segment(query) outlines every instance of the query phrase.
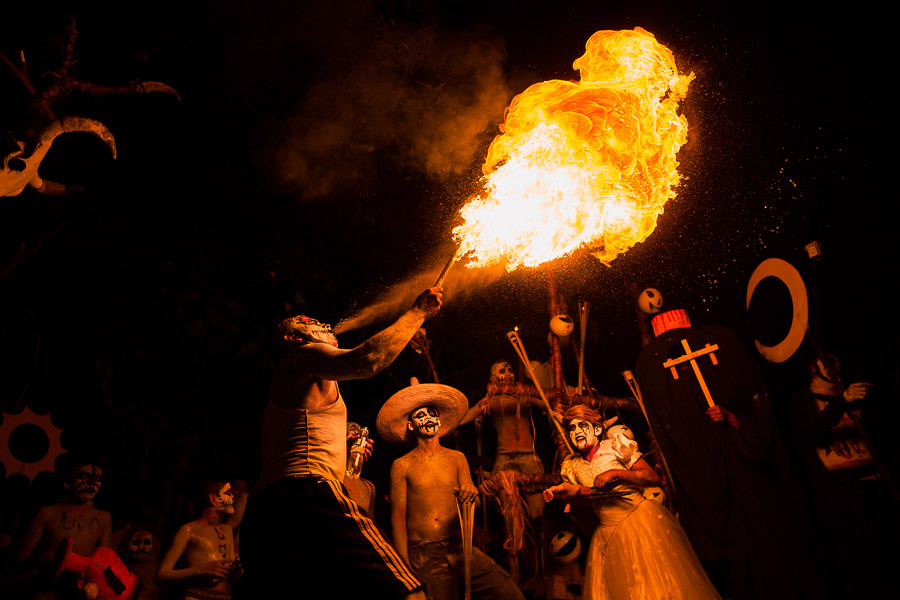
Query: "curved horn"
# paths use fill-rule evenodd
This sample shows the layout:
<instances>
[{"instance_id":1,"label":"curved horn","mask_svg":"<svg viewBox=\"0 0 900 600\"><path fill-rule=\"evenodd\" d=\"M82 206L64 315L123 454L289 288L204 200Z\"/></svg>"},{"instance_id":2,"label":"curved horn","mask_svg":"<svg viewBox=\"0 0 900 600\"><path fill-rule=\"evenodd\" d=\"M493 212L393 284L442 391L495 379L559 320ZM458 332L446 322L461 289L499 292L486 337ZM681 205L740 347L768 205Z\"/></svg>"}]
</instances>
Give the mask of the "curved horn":
<instances>
[{"instance_id":1,"label":"curved horn","mask_svg":"<svg viewBox=\"0 0 900 600\"><path fill-rule=\"evenodd\" d=\"M32 155L45 155L55 138L63 133L80 132L91 133L106 143L110 149L113 159L117 156L115 140L112 134L105 125L96 120L80 117L69 116L52 122L45 127L38 136Z\"/></svg>"},{"instance_id":2,"label":"curved horn","mask_svg":"<svg viewBox=\"0 0 900 600\"><path fill-rule=\"evenodd\" d=\"M61 133L80 132L84 132L92 134L101 140L109 147L111 154L114 159L117 157L117 152L115 140L112 134L107 127L98 121L92 119L80 117L68 116L61 119Z\"/></svg>"},{"instance_id":3,"label":"curved horn","mask_svg":"<svg viewBox=\"0 0 900 600\"><path fill-rule=\"evenodd\" d=\"M180 94L173 88L167 84L156 81L146 81L138 84L144 93L155 93L153 92L164 93L174 95L180 103L181 99Z\"/></svg>"}]
</instances>

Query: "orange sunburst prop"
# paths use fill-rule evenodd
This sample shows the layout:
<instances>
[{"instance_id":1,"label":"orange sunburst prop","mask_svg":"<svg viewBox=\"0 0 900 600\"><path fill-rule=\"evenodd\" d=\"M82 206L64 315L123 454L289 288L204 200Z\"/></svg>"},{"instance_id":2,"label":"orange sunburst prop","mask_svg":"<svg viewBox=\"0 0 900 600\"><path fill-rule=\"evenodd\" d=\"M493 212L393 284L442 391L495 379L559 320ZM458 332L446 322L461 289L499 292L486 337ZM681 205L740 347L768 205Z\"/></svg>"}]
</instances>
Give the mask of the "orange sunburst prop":
<instances>
[{"instance_id":1,"label":"orange sunburst prop","mask_svg":"<svg viewBox=\"0 0 900 600\"><path fill-rule=\"evenodd\" d=\"M463 207L460 214L465 222L453 230L461 255L469 254L469 266L488 266L505 260L509 271L521 266L533 267L586 246L600 261L608 262L649 236L679 180L675 155L687 138L687 120L676 111L694 75L678 75L673 54L647 31L636 27L634 31L598 31L586 42L586 53L572 64L580 71L581 82L552 80L533 85L513 99L500 130L504 132L493 140L483 167L486 190Z\"/></svg>"}]
</instances>

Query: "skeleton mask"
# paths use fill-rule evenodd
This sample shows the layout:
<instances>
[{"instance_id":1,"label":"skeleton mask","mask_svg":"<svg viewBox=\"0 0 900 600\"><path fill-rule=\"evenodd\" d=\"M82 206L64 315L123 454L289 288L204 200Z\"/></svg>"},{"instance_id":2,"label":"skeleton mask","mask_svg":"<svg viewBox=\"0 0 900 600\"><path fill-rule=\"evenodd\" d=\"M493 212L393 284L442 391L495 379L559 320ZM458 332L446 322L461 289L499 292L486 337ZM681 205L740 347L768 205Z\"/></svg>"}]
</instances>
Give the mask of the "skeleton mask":
<instances>
[{"instance_id":1,"label":"skeleton mask","mask_svg":"<svg viewBox=\"0 0 900 600\"><path fill-rule=\"evenodd\" d=\"M215 496L215 500L213 505L217 511L232 514L234 513L234 499L233 492L231 488L231 484L226 482L219 490Z\"/></svg>"},{"instance_id":2,"label":"skeleton mask","mask_svg":"<svg viewBox=\"0 0 900 600\"><path fill-rule=\"evenodd\" d=\"M812 375L821 379L826 383L833 384L835 376L839 377L841 373L840 364L837 358L832 354L828 354L826 359L828 362L827 366L821 359L817 359L815 365L811 370Z\"/></svg>"},{"instance_id":3,"label":"skeleton mask","mask_svg":"<svg viewBox=\"0 0 900 600\"><path fill-rule=\"evenodd\" d=\"M663 300L662 296L658 290L654 288L647 288L641 292L637 301L639 309L644 313L650 315L660 312L663 304Z\"/></svg>"},{"instance_id":4,"label":"skeleton mask","mask_svg":"<svg viewBox=\"0 0 900 600\"><path fill-rule=\"evenodd\" d=\"M76 132L86 132L95 135L107 144L114 159L116 155L116 148L113 136L103 124L91 119L76 117L64 117L63 119L52 122L41 131L29 149L24 142L17 142L17 149L2 159L2 166L0 166L0 196L14 196L19 194L28 186L44 193L58 193L49 189L64 189L64 186L43 180L37 172L55 137L65 133Z\"/></svg>"},{"instance_id":5,"label":"skeleton mask","mask_svg":"<svg viewBox=\"0 0 900 600\"><path fill-rule=\"evenodd\" d=\"M65 483L64 487L69 500L76 503L85 503L93 500L99 490L102 483L102 469L95 465L88 464L76 467Z\"/></svg>"},{"instance_id":6,"label":"skeleton mask","mask_svg":"<svg viewBox=\"0 0 900 600\"><path fill-rule=\"evenodd\" d=\"M147 561L152 559L153 549L153 537L151 533L145 530L141 530L133 533L128 543L127 550L130 557L133 561Z\"/></svg>"},{"instance_id":7,"label":"skeleton mask","mask_svg":"<svg viewBox=\"0 0 900 600\"><path fill-rule=\"evenodd\" d=\"M597 427L588 421L581 419L573 419L567 426L566 432L575 448L580 452L585 453L598 443L598 437L601 431L599 427Z\"/></svg>"},{"instance_id":8,"label":"skeleton mask","mask_svg":"<svg viewBox=\"0 0 900 600\"><path fill-rule=\"evenodd\" d=\"M302 315L300 315L287 320L286 327L285 339L296 339L300 341L324 343L337 346L337 341L334 335L330 324L324 324L315 319Z\"/></svg>"},{"instance_id":9,"label":"skeleton mask","mask_svg":"<svg viewBox=\"0 0 900 600\"><path fill-rule=\"evenodd\" d=\"M410 415L408 423L408 429L424 437L428 438L436 436L440 429L441 423L440 417L437 408L433 406L424 406L414 410Z\"/></svg>"},{"instance_id":10,"label":"skeleton mask","mask_svg":"<svg viewBox=\"0 0 900 600\"><path fill-rule=\"evenodd\" d=\"M512 366L507 361L497 361L491 367L491 379L496 383L514 383L515 377Z\"/></svg>"}]
</instances>

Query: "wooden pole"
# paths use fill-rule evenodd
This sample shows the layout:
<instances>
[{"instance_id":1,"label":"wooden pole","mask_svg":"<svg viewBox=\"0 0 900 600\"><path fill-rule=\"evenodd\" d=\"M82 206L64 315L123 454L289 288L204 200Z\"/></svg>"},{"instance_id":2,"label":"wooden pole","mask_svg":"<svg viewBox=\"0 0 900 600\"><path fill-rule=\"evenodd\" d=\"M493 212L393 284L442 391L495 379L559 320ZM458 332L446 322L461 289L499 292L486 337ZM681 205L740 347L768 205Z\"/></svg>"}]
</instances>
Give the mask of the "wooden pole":
<instances>
[{"instance_id":1,"label":"wooden pole","mask_svg":"<svg viewBox=\"0 0 900 600\"><path fill-rule=\"evenodd\" d=\"M549 418L564 442L567 449L570 454L574 454L574 450L560 423L554 417L552 408L537 377L532 368L523 344L516 331L509 331L507 336L516 351L528 374L535 386L543 402Z\"/></svg>"},{"instance_id":2,"label":"wooden pole","mask_svg":"<svg viewBox=\"0 0 900 600\"><path fill-rule=\"evenodd\" d=\"M584 353L589 306L589 302L585 301L580 304L579 309L580 341L578 356L578 362L579 370L578 377L577 394L580 395L583 393L584 385Z\"/></svg>"}]
</instances>

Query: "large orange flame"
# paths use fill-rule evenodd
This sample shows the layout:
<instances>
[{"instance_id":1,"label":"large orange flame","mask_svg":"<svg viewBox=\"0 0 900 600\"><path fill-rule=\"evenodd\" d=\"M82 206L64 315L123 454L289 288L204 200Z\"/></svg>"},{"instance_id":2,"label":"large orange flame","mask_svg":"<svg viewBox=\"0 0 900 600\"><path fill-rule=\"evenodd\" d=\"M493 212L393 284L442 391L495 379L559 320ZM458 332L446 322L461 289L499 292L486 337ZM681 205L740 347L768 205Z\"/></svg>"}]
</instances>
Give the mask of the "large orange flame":
<instances>
[{"instance_id":1,"label":"large orange flame","mask_svg":"<svg viewBox=\"0 0 900 600\"><path fill-rule=\"evenodd\" d=\"M460 212L465 223L452 230L462 255L469 253L469 266L486 266L504 261L509 271L521 265L535 266L584 247L606 264L649 236L679 180L676 153L687 140L687 120L676 111L694 75L679 76L672 52L641 27L631 31L598 31L587 41L585 53L572 66L580 71L581 82L550 80L533 85L514 98L499 129L503 132L492 141L484 166L484 192L467 203Z\"/></svg>"}]
</instances>

